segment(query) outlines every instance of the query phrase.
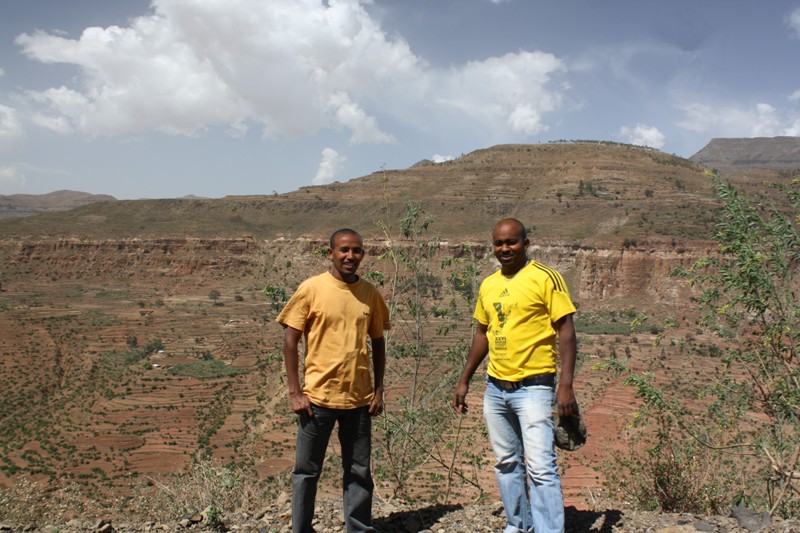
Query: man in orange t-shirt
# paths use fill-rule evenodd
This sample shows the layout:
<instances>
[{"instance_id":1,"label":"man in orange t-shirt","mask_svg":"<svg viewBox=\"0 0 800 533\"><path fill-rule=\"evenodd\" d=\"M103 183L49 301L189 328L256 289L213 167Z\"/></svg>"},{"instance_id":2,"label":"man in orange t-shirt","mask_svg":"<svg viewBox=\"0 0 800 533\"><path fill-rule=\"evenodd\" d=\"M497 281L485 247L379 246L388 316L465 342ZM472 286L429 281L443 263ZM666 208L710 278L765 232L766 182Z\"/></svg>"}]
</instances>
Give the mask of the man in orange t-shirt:
<instances>
[{"instance_id":1,"label":"man in orange t-shirt","mask_svg":"<svg viewBox=\"0 0 800 533\"><path fill-rule=\"evenodd\" d=\"M371 515L373 484L371 473L371 417L382 413L385 354L384 330L390 328L388 309L379 291L356 273L364 254L363 239L352 229L339 229L331 235L327 256L331 263L330 271L310 278L302 283L276 319L284 328L284 355L291 408L299 417L295 465L292 475L292 529L294 533L311 533L316 492L329 439L335 424L339 425L338 436L342 451L344 510L347 533L374 532ZM306 348L304 378L301 385L299 370L299 346L301 337L305 339ZM372 348L370 356L368 338Z\"/></svg>"}]
</instances>

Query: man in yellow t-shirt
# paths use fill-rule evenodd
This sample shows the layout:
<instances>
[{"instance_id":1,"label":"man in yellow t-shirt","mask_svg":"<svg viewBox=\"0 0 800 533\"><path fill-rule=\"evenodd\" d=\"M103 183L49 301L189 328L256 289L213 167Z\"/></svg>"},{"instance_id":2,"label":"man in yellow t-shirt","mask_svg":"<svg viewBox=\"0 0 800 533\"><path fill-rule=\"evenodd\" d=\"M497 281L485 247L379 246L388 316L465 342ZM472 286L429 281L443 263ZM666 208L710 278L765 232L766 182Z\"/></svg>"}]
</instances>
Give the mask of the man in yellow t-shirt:
<instances>
[{"instance_id":1,"label":"man in yellow t-shirt","mask_svg":"<svg viewBox=\"0 0 800 533\"><path fill-rule=\"evenodd\" d=\"M555 270L527 258L529 242L524 225L516 219L510 218L497 222L492 233L494 253L502 268L482 281L474 314L477 326L468 358L454 394L453 405L458 413L468 412L466 400L470 380L488 353L487 387L484 399L484 412L491 444L496 457L495 471L507 518L506 532L564 533L564 512L561 482L556 463L552 411L555 403L560 417L578 415L578 409L573 388L573 380L576 352L576 338L573 321L575 309L562 276ZM561 358L561 373L556 387L557 353Z\"/></svg>"},{"instance_id":2,"label":"man in yellow t-shirt","mask_svg":"<svg viewBox=\"0 0 800 533\"><path fill-rule=\"evenodd\" d=\"M388 309L379 291L356 273L364 254L363 239L352 229L339 229L331 235L327 256L331 263L330 271L310 278L302 283L276 319L284 328L284 355L290 404L299 419L295 464L292 475L292 532L311 533L317 487L329 439L335 424L339 426L338 436L342 451L344 515L348 533L373 532L371 512L373 487L371 472L371 417L382 413L385 354L384 330L390 328ZM299 370L299 345L302 337L306 345L304 380L301 385ZM368 338L372 348L370 357Z\"/></svg>"}]
</instances>

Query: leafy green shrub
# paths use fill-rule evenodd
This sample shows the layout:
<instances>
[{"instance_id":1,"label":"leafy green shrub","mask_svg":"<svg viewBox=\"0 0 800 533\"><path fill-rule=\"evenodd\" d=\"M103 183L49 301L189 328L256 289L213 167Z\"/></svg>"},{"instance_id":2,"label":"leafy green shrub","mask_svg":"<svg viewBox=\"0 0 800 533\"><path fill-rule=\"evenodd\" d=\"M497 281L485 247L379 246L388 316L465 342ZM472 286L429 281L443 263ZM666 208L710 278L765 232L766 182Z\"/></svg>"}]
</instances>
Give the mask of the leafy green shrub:
<instances>
[{"instance_id":1,"label":"leafy green shrub","mask_svg":"<svg viewBox=\"0 0 800 533\"><path fill-rule=\"evenodd\" d=\"M734 332L725 340L718 365L707 383L690 380L694 388L674 386L672 398L643 375L621 369L643 402L642 421L657 422L656 438L647 452L655 461L642 456L628 463L629 475L640 479L638 485L655 488L650 494L662 509L680 508L685 498L699 498L691 489L700 487L709 512L721 505L720 494L728 504L746 500L751 506L786 516L800 515L800 304L797 298L799 283L795 276L800 270L800 237L797 226L800 219L800 181L780 188L787 198L786 206L769 205L765 199L754 205L734 188L715 176L714 183L722 204L714 235L719 247L718 254L697 261L689 270L676 272L701 291L697 301L705 314L700 325L712 332Z\"/></svg>"},{"instance_id":2,"label":"leafy green shrub","mask_svg":"<svg viewBox=\"0 0 800 533\"><path fill-rule=\"evenodd\" d=\"M286 289L276 285L269 284L264 287L263 292L268 298L272 308L275 312L279 312L285 305L288 301L288 295Z\"/></svg>"},{"instance_id":3,"label":"leafy green shrub","mask_svg":"<svg viewBox=\"0 0 800 533\"><path fill-rule=\"evenodd\" d=\"M122 290L113 291L115 290L100 290L95 293L95 298L105 300L116 300L130 298L132 294L128 291Z\"/></svg>"},{"instance_id":4,"label":"leafy green shrub","mask_svg":"<svg viewBox=\"0 0 800 533\"><path fill-rule=\"evenodd\" d=\"M484 439L476 441L460 429L464 418L456 415L450 406L452 392L463 365L471 332L463 318L469 316L477 288L479 272L472 256L453 257L441 250L439 237L425 238L433 220L424 213L422 207L409 202L399 221L399 236L390 232L388 222L383 225L387 246L381 257L393 267L382 279L390 288L388 301L393 327L387 333L387 388L400 383L399 392L376 425L379 435L374 441L376 480L381 484L387 484L396 495L405 499L432 502L447 502L456 486L468 485L481 496L485 491L476 475L485 464ZM460 346L459 354L453 354L449 347ZM423 485L417 481L423 477L429 481ZM435 260L443 256L438 269ZM449 334L448 342L439 344ZM481 453L472 453L478 447Z\"/></svg>"},{"instance_id":5,"label":"leafy green shrub","mask_svg":"<svg viewBox=\"0 0 800 533\"><path fill-rule=\"evenodd\" d=\"M223 512L220 508L215 505L211 505L207 510L207 514L206 514L208 526L215 530L221 530L224 528L223 517Z\"/></svg>"}]
</instances>

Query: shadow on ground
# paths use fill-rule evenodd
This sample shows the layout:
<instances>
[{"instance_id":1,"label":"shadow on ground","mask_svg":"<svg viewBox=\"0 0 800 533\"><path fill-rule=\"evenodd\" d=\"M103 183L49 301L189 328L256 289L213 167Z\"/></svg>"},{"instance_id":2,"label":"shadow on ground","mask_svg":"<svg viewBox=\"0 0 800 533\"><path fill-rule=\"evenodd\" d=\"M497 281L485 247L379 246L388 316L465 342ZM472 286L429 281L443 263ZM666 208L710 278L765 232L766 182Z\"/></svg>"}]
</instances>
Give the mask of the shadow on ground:
<instances>
[{"instance_id":1,"label":"shadow on ground","mask_svg":"<svg viewBox=\"0 0 800 533\"><path fill-rule=\"evenodd\" d=\"M429 528L450 513L463 510L463 506L459 505L433 505L421 509L393 512L389 516L374 519L373 524L377 531L384 532L404 531L405 532L415 532Z\"/></svg>"},{"instance_id":2,"label":"shadow on ground","mask_svg":"<svg viewBox=\"0 0 800 533\"><path fill-rule=\"evenodd\" d=\"M572 506L565 507L565 533L580 533L593 532L607 533L612 531L614 526L620 522L622 516L621 512L617 510L597 511L579 510Z\"/></svg>"},{"instance_id":3,"label":"shadow on ground","mask_svg":"<svg viewBox=\"0 0 800 533\"><path fill-rule=\"evenodd\" d=\"M377 531L390 533L397 532L415 533L422 530L471 531L470 524L484 526L496 520L500 531L505 524L502 506L498 506L496 510L477 509L458 505L432 505L424 508L394 512L385 517L375 518L374 525ZM602 512L582 510L570 506L565 508L566 533L610 533L615 525L620 522L622 515L620 511L612 510Z\"/></svg>"}]
</instances>

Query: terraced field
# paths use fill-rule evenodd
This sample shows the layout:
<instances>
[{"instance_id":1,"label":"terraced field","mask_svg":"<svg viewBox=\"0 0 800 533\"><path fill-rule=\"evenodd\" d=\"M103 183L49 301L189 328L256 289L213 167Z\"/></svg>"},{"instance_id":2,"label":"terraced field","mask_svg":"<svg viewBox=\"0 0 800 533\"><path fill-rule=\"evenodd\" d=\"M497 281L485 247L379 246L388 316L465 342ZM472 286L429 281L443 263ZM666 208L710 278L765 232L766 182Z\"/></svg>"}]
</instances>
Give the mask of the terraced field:
<instances>
[{"instance_id":1,"label":"terraced field","mask_svg":"<svg viewBox=\"0 0 800 533\"><path fill-rule=\"evenodd\" d=\"M325 260L313 254L319 242L264 244L224 241L166 246L156 243L73 245L42 248L5 248L0 297L0 362L6 386L0 399L0 483L7 485L24 474L54 485L75 481L96 498L126 498L136 486L179 471L199 457L250 468L278 491L285 486L293 457L294 419L288 408L283 380L282 331L274 321L283 292L288 294L305 275L327 268ZM416 324L398 297L394 328L389 336L390 356L387 372L389 416L375 421L377 495L391 499L397 486L387 471L393 453L385 436L397 431L414 386L420 402L439 402L441 418L429 421L440 435L429 450L408 452L418 458L406 489L423 497L469 502L481 495L496 496L490 453L480 417L483 383L477 375L471 391L472 414L462 420L446 409L471 336L467 306L444 286L431 285L425 306L437 310L422 322L422 345L426 356L419 361L409 355L414 352ZM583 508L594 506L604 492L603 481L610 451L624 447L623 430L636 406L631 390L597 364L611 357L628 357L639 369L661 364L670 372L687 371L685 355L653 346L657 337L644 328L632 334L628 324L638 312L632 308L623 312L604 310L610 300L588 298L592 291L624 294L624 286L600 287L604 270L621 268L607 253L595 251L600 271L557 246L542 250L578 289L580 352L578 395L590 429L590 442L584 449L562 456L567 503ZM664 280L629 274L637 290L652 290L663 299L682 292ZM338 494L337 447L333 442L322 493ZM365 263L363 272L388 272L389 266L373 255ZM478 257L475 280L493 268L489 256ZM445 478L453 468L460 474L449 485ZM686 328L691 320L683 316L674 326ZM428 431L419 423L414 431Z\"/></svg>"}]
</instances>

